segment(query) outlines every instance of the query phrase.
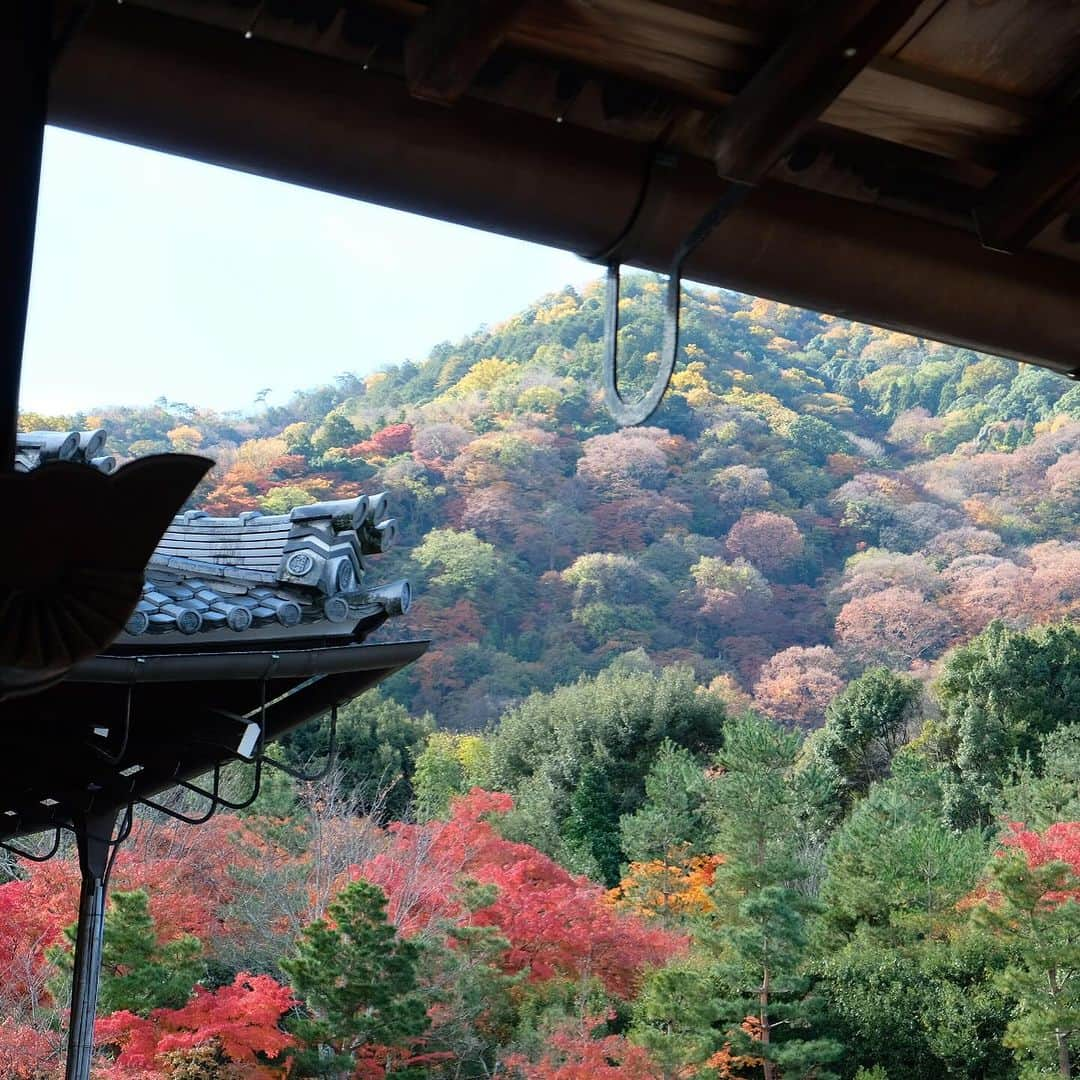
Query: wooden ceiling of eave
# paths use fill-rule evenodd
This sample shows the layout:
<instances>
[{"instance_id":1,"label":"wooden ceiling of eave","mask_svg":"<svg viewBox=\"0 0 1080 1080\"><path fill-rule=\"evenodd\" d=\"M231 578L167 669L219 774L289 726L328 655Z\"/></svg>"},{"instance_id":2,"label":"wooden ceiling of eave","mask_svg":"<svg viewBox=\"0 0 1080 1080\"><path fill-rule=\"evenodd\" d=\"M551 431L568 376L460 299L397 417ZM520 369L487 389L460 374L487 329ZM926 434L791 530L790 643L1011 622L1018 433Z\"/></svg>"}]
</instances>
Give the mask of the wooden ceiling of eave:
<instances>
[{"instance_id":1,"label":"wooden ceiling of eave","mask_svg":"<svg viewBox=\"0 0 1080 1080\"><path fill-rule=\"evenodd\" d=\"M1080 5L1074 0L1001 0L989 3L984 0L951 0L941 5L921 29L894 55L896 59L983 87L1024 98L1040 99L1052 92L1062 74L1080 62Z\"/></svg>"},{"instance_id":2,"label":"wooden ceiling of eave","mask_svg":"<svg viewBox=\"0 0 1080 1080\"><path fill-rule=\"evenodd\" d=\"M1045 92L1079 64L1080 4L1073 0L996 0L925 0L884 49L824 111L812 141L820 152L796 173L782 161L772 173L775 179L969 228L971 205L1000 167L1017 161L1053 113ZM471 97L640 143L658 142L707 160L711 157L715 120L784 37L803 4L791 0L527 0L517 3L498 46L468 84ZM429 6L416 0L376 0L298 4L287 0L127 0L136 5L337 59L405 78L406 41ZM1040 249L1076 259L1078 246L1057 227L1026 238Z\"/></svg>"},{"instance_id":3,"label":"wooden ceiling of eave","mask_svg":"<svg viewBox=\"0 0 1080 1080\"><path fill-rule=\"evenodd\" d=\"M675 110L696 106L708 113L722 108L748 80L791 24L791 3L712 3L702 0L531 0L514 16L489 86L479 80L472 92L504 105L564 116L568 122L596 126L642 142L656 137ZM822 114L824 123L945 157L996 166L1011 141L1030 134L1042 110L1030 91L1036 68L1043 83L1051 83L1075 50L1080 7L1055 1L1049 15L1022 0L1004 0L988 6L965 0L927 0L877 59ZM327 17L333 5L310 6L301 18L295 5L218 2L214 0L133 0L143 6L242 32L251 28L262 38L354 62L369 61L380 68L400 66L402 41L409 28L427 8L416 0L374 0ZM1018 26L1033 24L1042 66L1032 65L1017 44ZM1017 76L1010 83L994 74L1002 69L992 35L1001 29ZM683 116L682 150L705 154L697 120ZM966 12L976 30L965 41L965 64L954 59L958 23L966 23ZM656 103L633 101L631 91L652 89L660 96ZM608 76L609 86L599 87L592 75ZM581 86L574 86L574 68L581 69ZM1029 8L1026 24L1016 11ZM624 108L619 95L632 97Z\"/></svg>"}]
</instances>

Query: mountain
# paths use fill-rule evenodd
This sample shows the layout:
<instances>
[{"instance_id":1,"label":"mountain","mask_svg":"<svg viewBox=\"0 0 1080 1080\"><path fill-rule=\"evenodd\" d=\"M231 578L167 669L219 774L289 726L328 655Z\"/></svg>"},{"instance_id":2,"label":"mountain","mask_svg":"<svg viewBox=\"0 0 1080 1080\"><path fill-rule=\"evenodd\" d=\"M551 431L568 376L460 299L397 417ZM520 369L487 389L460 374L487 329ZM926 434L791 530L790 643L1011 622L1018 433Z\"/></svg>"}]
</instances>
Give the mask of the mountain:
<instances>
[{"instance_id":1,"label":"mountain","mask_svg":"<svg viewBox=\"0 0 1080 1080\"><path fill-rule=\"evenodd\" d=\"M24 416L25 427L106 427L115 452L132 455L171 448L204 452L218 461L193 503L220 515L255 508L277 513L301 502L387 488L402 532L386 573L411 577L417 598L410 621L435 639L428 656L387 686L401 702L454 729L482 728L533 690L547 690L613 664L651 670L682 661L731 705L748 701L790 726L817 727L827 704L851 678L875 664L926 675L945 650L974 636L996 617L1015 625L1049 621L1078 610L1080 559L1080 389L1041 369L728 292L693 288L684 295L680 361L665 403L647 427L616 431L602 405L597 387L603 328L602 287L551 294L508 321L435 348L429 357L360 379L349 375L247 418L162 400L147 409L107 409L75 417ZM662 336L663 288L644 274L624 281L619 345L629 394L650 382Z\"/></svg>"}]
</instances>

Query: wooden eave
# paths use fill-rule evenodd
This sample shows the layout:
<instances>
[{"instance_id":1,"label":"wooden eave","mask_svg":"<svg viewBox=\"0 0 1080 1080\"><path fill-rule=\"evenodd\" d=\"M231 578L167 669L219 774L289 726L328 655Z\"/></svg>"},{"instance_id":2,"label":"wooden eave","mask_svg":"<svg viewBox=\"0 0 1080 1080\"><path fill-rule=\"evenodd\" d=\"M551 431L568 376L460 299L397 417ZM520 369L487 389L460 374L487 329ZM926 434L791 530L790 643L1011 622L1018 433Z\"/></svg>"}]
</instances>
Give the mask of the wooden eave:
<instances>
[{"instance_id":1,"label":"wooden eave","mask_svg":"<svg viewBox=\"0 0 1080 1080\"><path fill-rule=\"evenodd\" d=\"M59 124L596 256L623 235L619 258L663 270L684 234L733 180L754 188L687 266L697 279L1073 372L1080 364L1076 297L1080 294L1080 153L1074 89L1080 65L1080 5L1062 0L878 2L859 0L802 5L780 0L441 0L430 6L410 0L129 0L97 4L54 69L49 117Z\"/></svg>"}]
</instances>

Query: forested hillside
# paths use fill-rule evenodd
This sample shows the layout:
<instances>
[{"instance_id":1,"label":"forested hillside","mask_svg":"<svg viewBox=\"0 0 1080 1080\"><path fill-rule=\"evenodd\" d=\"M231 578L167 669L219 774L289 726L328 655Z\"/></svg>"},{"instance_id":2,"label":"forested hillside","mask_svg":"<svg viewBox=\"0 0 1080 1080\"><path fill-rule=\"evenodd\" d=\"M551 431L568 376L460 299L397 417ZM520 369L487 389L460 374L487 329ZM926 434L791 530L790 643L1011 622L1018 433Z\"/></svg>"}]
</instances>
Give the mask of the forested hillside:
<instances>
[{"instance_id":1,"label":"forested hillside","mask_svg":"<svg viewBox=\"0 0 1080 1080\"><path fill-rule=\"evenodd\" d=\"M106 427L122 454L197 449L219 462L193 501L221 515L387 488L403 531L398 551L379 560L381 573L411 578L420 597L406 623L434 640L422 662L341 710L336 765L317 783L270 773L253 808L194 830L147 811L117 859L107 923L97 1064L101 1080L271 1080L296 1077L461 1080L1029 1080L1080 1075L1080 592L1080 388L1033 368L728 293L692 292L684 299L684 359L652 426L615 432L598 399L602 296L568 290L419 362L305 392L241 419L174 402L67 417L24 416L27 428ZM78 870L71 854L40 866L13 862L0 889L0 1076L40 1080L56 1075L68 983ZM620 334L632 384L649 382L661 333L661 289L645 277L626 282ZM306 770L327 761L326 723L297 731L274 751Z\"/></svg>"},{"instance_id":2,"label":"forested hillside","mask_svg":"<svg viewBox=\"0 0 1080 1080\"><path fill-rule=\"evenodd\" d=\"M826 704L848 679L874 663L923 672L946 648L977 633L995 616L1020 626L1073 612L1080 559L1075 526L1080 499L1080 390L1050 372L729 293L691 292L686 299L682 335L686 353L666 403L648 427L615 432L597 397L602 315L599 288L552 295L508 322L363 381L347 376L242 421L163 401L149 409L106 410L78 418L26 418L29 424L105 426L121 454L197 449L219 462L194 502L211 512L280 511L302 501L386 488L403 529L395 570L412 579L419 599L410 621L435 639L432 650L392 691L414 711L431 710L442 727L483 728L516 700L633 654L638 665L691 664L698 678L790 725L817 727ZM640 277L626 286L619 345L632 378L649 379L661 336L661 290Z\"/></svg>"}]
</instances>

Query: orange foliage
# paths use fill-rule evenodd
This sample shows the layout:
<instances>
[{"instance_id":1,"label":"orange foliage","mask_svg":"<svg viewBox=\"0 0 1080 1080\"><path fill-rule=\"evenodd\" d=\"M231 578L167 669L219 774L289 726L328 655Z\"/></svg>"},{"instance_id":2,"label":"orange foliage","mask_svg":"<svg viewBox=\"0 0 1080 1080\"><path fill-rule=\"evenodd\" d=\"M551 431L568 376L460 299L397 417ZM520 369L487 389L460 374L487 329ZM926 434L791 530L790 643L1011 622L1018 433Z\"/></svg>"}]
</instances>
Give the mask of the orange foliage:
<instances>
[{"instance_id":1,"label":"orange foliage","mask_svg":"<svg viewBox=\"0 0 1080 1080\"><path fill-rule=\"evenodd\" d=\"M627 874L618 886L608 892L606 900L617 908L647 918L658 917L669 922L683 917L709 914L716 909L708 891L713 884L717 867L724 862L723 855L695 856L681 861L673 850L665 861L660 859L631 863Z\"/></svg>"}]
</instances>

